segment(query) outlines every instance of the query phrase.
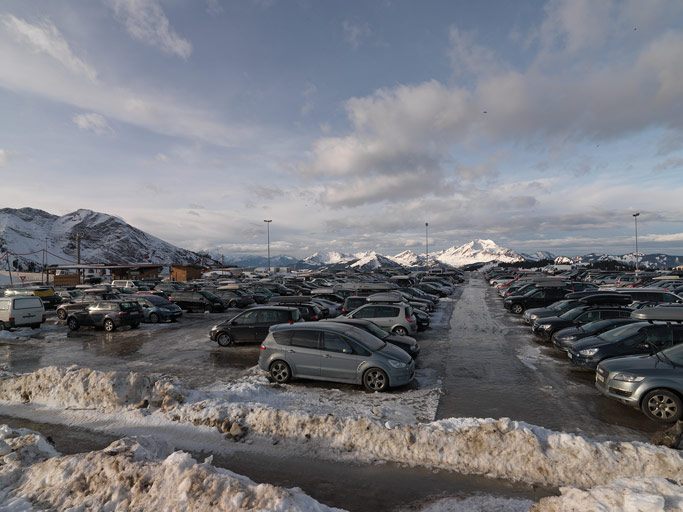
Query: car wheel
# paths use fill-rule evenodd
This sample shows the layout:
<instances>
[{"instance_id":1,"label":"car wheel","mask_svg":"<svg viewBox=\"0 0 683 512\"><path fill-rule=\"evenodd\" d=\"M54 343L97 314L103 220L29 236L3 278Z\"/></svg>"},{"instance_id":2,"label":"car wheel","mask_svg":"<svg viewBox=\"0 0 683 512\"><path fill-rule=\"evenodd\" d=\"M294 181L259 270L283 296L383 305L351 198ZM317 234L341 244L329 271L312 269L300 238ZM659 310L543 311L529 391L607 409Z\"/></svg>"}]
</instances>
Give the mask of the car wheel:
<instances>
[{"instance_id":1,"label":"car wheel","mask_svg":"<svg viewBox=\"0 0 683 512\"><path fill-rule=\"evenodd\" d=\"M159 315L155 313L151 313L149 316L149 321L152 323L159 323Z\"/></svg>"},{"instance_id":2,"label":"car wheel","mask_svg":"<svg viewBox=\"0 0 683 512\"><path fill-rule=\"evenodd\" d=\"M656 389L647 393L643 399L641 407L645 415L649 418L656 421L669 423L681 419L683 408L683 402L680 397L671 391L664 389Z\"/></svg>"},{"instance_id":3,"label":"car wheel","mask_svg":"<svg viewBox=\"0 0 683 512\"><path fill-rule=\"evenodd\" d=\"M380 392L386 390L388 386L388 378L386 373L382 370L378 368L371 368L364 373L363 378L363 384L365 388L369 391L376 392Z\"/></svg>"},{"instance_id":4,"label":"car wheel","mask_svg":"<svg viewBox=\"0 0 683 512\"><path fill-rule=\"evenodd\" d=\"M517 314L522 314L524 311L524 309L522 305L520 304L514 304L511 309L512 313Z\"/></svg>"},{"instance_id":5,"label":"car wheel","mask_svg":"<svg viewBox=\"0 0 683 512\"><path fill-rule=\"evenodd\" d=\"M40 324L31 324L30 328L33 329L38 329L40 328Z\"/></svg>"},{"instance_id":6,"label":"car wheel","mask_svg":"<svg viewBox=\"0 0 683 512\"><path fill-rule=\"evenodd\" d=\"M57 312L57 316L59 320L66 320L67 316L66 310L62 309L58 309Z\"/></svg>"},{"instance_id":7,"label":"car wheel","mask_svg":"<svg viewBox=\"0 0 683 512\"><path fill-rule=\"evenodd\" d=\"M233 345L234 341L231 336L227 333L222 332L217 336L216 340L219 345L223 347L227 347Z\"/></svg>"},{"instance_id":8,"label":"car wheel","mask_svg":"<svg viewBox=\"0 0 683 512\"><path fill-rule=\"evenodd\" d=\"M278 383L282 384L288 382L291 378L291 369L286 362L279 360L275 360L270 366L270 374L273 379Z\"/></svg>"},{"instance_id":9,"label":"car wheel","mask_svg":"<svg viewBox=\"0 0 683 512\"><path fill-rule=\"evenodd\" d=\"M114 331L116 327L114 323L111 319L106 319L103 324L104 330L107 332L112 332Z\"/></svg>"},{"instance_id":10,"label":"car wheel","mask_svg":"<svg viewBox=\"0 0 683 512\"><path fill-rule=\"evenodd\" d=\"M402 336L404 336L408 334L408 332L405 328L401 326L398 326L394 328L392 332L397 335Z\"/></svg>"},{"instance_id":11,"label":"car wheel","mask_svg":"<svg viewBox=\"0 0 683 512\"><path fill-rule=\"evenodd\" d=\"M80 327L79 323L75 318L72 318L68 319L67 324L68 328L72 331L77 331Z\"/></svg>"},{"instance_id":12,"label":"car wheel","mask_svg":"<svg viewBox=\"0 0 683 512\"><path fill-rule=\"evenodd\" d=\"M237 303L235 301L231 301L228 303L228 307L231 308L235 308L237 307Z\"/></svg>"}]
</instances>

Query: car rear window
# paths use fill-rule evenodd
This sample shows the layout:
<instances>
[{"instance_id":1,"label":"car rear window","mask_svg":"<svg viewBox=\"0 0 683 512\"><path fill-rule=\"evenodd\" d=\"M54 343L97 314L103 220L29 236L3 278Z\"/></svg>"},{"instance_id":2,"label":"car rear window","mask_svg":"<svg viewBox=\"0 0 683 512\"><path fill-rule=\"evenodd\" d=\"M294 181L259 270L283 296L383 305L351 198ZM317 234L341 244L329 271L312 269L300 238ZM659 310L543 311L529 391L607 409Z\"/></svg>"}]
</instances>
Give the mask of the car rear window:
<instances>
[{"instance_id":1,"label":"car rear window","mask_svg":"<svg viewBox=\"0 0 683 512\"><path fill-rule=\"evenodd\" d=\"M37 297L23 297L21 298L14 299L14 309L18 310L22 309L43 308L42 301Z\"/></svg>"},{"instance_id":2,"label":"car rear window","mask_svg":"<svg viewBox=\"0 0 683 512\"><path fill-rule=\"evenodd\" d=\"M137 309L138 307L137 303L129 302L121 302L120 305L120 309L123 311L127 311Z\"/></svg>"}]
</instances>

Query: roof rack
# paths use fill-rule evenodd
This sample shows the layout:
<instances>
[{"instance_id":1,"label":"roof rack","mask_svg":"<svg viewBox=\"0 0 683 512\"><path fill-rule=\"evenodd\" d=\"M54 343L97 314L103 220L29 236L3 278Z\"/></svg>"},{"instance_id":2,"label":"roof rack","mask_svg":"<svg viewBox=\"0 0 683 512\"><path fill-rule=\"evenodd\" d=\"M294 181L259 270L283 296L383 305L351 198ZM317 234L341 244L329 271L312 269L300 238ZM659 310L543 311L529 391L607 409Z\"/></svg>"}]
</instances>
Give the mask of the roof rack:
<instances>
[{"instance_id":1,"label":"roof rack","mask_svg":"<svg viewBox=\"0 0 683 512\"><path fill-rule=\"evenodd\" d=\"M639 310L636 310L631 313L631 317L638 320L651 321L655 320L677 322L683 322L683 306L677 305L675 306L661 306L644 308Z\"/></svg>"},{"instance_id":2,"label":"roof rack","mask_svg":"<svg viewBox=\"0 0 683 512\"><path fill-rule=\"evenodd\" d=\"M621 293L600 293L598 294L589 295L578 299L581 303L589 305L596 305L600 304L609 305L627 305L634 301L629 295Z\"/></svg>"}]
</instances>

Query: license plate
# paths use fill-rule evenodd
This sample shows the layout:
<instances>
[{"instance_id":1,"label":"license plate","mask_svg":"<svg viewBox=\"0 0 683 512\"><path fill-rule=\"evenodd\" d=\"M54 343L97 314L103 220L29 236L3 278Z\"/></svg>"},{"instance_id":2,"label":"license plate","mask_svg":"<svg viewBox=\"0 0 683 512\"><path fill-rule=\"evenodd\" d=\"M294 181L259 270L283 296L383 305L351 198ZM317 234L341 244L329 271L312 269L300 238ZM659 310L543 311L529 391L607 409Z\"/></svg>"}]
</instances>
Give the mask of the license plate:
<instances>
[{"instance_id":1,"label":"license plate","mask_svg":"<svg viewBox=\"0 0 683 512\"><path fill-rule=\"evenodd\" d=\"M605 377L599 374L596 374L596 381L602 383L605 381Z\"/></svg>"}]
</instances>

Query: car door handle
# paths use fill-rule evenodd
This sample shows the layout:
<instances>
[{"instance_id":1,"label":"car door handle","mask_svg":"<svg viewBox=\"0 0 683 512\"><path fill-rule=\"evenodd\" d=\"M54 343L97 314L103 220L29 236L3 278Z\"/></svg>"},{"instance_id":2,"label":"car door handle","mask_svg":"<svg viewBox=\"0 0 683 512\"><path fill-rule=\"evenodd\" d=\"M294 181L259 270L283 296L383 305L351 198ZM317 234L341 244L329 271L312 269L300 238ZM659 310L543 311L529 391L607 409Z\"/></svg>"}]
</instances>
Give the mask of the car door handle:
<instances>
[{"instance_id":1,"label":"car door handle","mask_svg":"<svg viewBox=\"0 0 683 512\"><path fill-rule=\"evenodd\" d=\"M292 353L296 353L296 351L292 349L288 349L290 350L287 350L287 352Z\"/></svg>"}]
</instances>

